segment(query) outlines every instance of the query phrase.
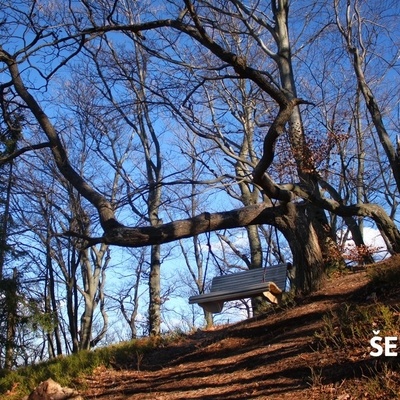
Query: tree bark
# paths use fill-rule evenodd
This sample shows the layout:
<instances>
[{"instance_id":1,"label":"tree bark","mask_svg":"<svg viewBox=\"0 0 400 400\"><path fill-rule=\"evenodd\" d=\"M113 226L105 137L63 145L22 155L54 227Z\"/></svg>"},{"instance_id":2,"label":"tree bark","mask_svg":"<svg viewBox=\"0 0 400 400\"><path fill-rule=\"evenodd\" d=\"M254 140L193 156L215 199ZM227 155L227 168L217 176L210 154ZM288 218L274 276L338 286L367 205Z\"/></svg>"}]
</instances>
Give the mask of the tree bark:
<instances>
[{"instance_id":1,"label":"tree bark","mask_svg":"<svg viewBox=\"0 0 400 400\"><path fill-rule=\"evenodd\" d=\"M50 238L50 232L46 236L46 265L49 282L48 283L48 290L47 288L49 298L48 311L56 320L54 322L55 324L53 332L56 344L56 353L54 356L62 354L62 347L60 333L58 314L59 311L57 305L57 301L55 292L56 288L56 285L54 277L54 271L52 263L51 255ZM52 339L52 334L48 336Z\"/></svg>"},{"instance_id":2,"label":"tree bark","mask_svg":"<svg viewBox=\"0 0 400 400\"><path fill-rule=\"evenodd\" d=\"M151 268L149 280L149 290L150 294L149 309L149 327L150 335L155 336L160 335L161 331L161 280L160 276L161 272L160 249L160 245L151 245Z\"/></svg>"},{"instance_id":3,"label":"tree bark","mask_svg":"<svg viewBox=\"0 0 400 400\"><path fill-rule=\"evenodd\" d=\"M318 235L314 228L313 223L307 214L306 209L299 209L288 214L290 218L285 217L287 224L287 228L282 230L287 239L293 255L293 264L296 268L295 283L297 293L307 294L319 289L324 277L324 270L323 255L319 243Z\"/></svg>"}]
</instances>

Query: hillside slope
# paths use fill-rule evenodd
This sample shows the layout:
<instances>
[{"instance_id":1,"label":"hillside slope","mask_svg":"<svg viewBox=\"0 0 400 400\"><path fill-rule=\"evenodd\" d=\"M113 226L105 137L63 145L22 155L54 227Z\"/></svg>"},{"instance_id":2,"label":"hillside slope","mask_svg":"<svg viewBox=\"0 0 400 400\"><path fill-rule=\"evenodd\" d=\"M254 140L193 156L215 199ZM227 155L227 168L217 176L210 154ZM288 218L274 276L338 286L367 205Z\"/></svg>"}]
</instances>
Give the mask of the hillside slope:
<instances>
[{"instance_id":1,"label":"hillside slope","mask_svg":"<svg viewBox=\"0 0 400 400\"><path fill-rule=\"evenodd\" d=\"M87 389L82 394L85 399L101 400L166 399L222 399L226 400L241 399L400 399L400 375L398 366L400 357L371 357L369 340L380 323L389 326L374 310L381 310L385 303L395 305L400 299L396 284L370 284L367 271L338 275L328 279L323 290L289 308L281 309L267 315L210 331L199 331L190 335L181 337L170 344L145 355L132 354L131 365L115 365L113 369L99 368L86 381ZM338 316L343 315L342 310L356 310L356 314L347 313L345 317L351 320L354 315L371 313L371 320L360 321L359 334L353 332L353 323L343 325ZM387 264L393 269L399 270L400 260L392 258ZM390 318L398 319L399 313L393 312ZM358 313L358 307L370 311ZM369 267L377 270L383 266ZM399 328L396 337L400 336Z\"/></svg>"}]
</instances>

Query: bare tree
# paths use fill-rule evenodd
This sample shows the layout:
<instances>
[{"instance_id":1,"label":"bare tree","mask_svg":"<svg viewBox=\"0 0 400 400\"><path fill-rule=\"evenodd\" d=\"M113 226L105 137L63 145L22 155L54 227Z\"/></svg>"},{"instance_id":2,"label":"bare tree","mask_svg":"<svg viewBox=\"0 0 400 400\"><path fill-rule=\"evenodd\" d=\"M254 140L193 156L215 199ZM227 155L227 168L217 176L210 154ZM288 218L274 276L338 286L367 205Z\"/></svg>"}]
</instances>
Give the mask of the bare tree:
<instances>
[{"instance_id":1,"label":"bare tree","mask_svg":"<svg viewBox=\"0 0 400 400\"><path fill-rule=\"evenodd\" d=\"M17 326L19 322L18 310L19 294L20 289L18 272L15 266L12 271L7 271L9 276L6 275L6 262L15 257L15 252L12 251L9 238L11 237L12 227L12 211L11 207L13 186L15 182L13 168L14 160L0 166L1 175L0 182L1 193L0 201L0 291L2 311L3 317L1 322L0 341L4 350L4 354L0 353L0 357L4 355L4 363L0 364L8 371L14 366L15 356ZM4 88L0 93L0 105L2 110L0 128L0 157L6 157L16 151L21 134L22 126L21 122L23 118L19 107L15 108L7 97Z\"/></svg>"},{"instance_id":2,"label":"bare tree","mask_svg":"<svg viewBox=\"0 0 400 400\"><path fill-rule=\"evenodd\" d=\"M140 141L144 166L143 171L146 181L139 190L120 162L117 166L127 189L127 200L135 214L142 220L146 221L153 227L157 227L161 223L160 209L162 198L162 152L159 134L154 124L151 107L151 99L147 91L148 81L147 73L148 55L135 41L135 35L126 32L124 46L131 44L132 52L125 56L122 49L118 49L111 41L105 40L105 45L102 53L98 50L90 50L91 56L95 63L99 77L98 82L98 95L102 93L126 125ZM159 335L161 326L161 245L152 243L150 254L149 297L149 327L151 335ZM139 211L140 207L133 202L132 196L146 198L145 205L146 211ZM122 101L116 97L116 91L123 90L126 96ZM126 11L127 17L133 24L133 15L128 7ZM123 81L123 88L117 88L115 81Z\"/></svg>"},{"instance_id":3,"label":"bare tree","mask_svg":"<svg viewBox=\"0 0 400 400\"><path fill-rule=\"evenodd\" d=\"M375 40L376 33L373 29L369 32L366 26L368 21L362 14L362 8L359 1L348 1L344 13L339 12L340 2L336 0L335 5L336 20L337 26L345 42L346 49L351 61L357 78L358 86L364 98L366 106L369 112L377 134L384 150L388 161L391 167L398 191L400 191L400 164L399 155L396 151L389 134L385 126L381 107L368 82L365 73L368 53ZM394 64L397 60L399 55L397 51L388 62L389 66Z\"/></svg>"}]
</instances>

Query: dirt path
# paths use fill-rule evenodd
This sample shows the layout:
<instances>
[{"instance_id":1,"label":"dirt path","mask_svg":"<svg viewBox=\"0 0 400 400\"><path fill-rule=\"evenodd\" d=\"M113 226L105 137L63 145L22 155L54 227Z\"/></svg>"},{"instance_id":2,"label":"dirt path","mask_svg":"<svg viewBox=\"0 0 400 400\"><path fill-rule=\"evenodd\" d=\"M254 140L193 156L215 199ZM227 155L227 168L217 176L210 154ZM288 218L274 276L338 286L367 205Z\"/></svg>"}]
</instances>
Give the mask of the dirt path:
<instances>
[{"instance_id":1,"label":"dirt path","mask_svg":"<svg viewBox=\"0 0 400 400\"><path fill-rule=\"evenodd\" d=\"M342 354L336 359L334 355L316 351L313 345L315 332L323 327L322 316L351 297L358 296L365 298L367 294L363 288L367 282L366 274L362 272L332 278L326 283L325 288L295 307L212 331L199 331L153 353L142 360L139 371L136 365L124 370L99 368L93 376L87 379L88 390L83 394L85 399L101 400L110 399L118 400L149 399L155 400L170 399L194 399L203 400L222 399L226 400L241 399L310 399L334 398L328 393L322 397L319 382L319 370L331 371L337 382L341 382L337 372L355 368L361 360L344 359Z\"/></svg>"}]
</instances>

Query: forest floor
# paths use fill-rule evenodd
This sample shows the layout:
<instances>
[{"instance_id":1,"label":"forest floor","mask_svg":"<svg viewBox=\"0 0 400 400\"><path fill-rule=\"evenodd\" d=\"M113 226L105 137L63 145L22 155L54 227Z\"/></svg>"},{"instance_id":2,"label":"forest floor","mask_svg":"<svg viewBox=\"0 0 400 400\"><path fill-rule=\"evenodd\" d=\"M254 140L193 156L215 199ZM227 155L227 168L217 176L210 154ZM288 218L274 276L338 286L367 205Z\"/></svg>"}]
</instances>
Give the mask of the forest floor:
<instances>
[{"instance_id":1,"label":"forest floor","mask_svg":"<svg viewBox=\"0 0 400 400\"><path fill-rule=\"evenodd\" d=\"M386 296L382 288L375 288L369 284L368 270L356 272L336 274L327 279L322 290L289 306L272 311L268 314L231 325L180 336L170 343L144 355L138 355L131 365L115 365L113 369L98 368L93 375L85 379L86 389L80 392L85 400L182 399L212 400L219 399L229 400L238 399L335 399L340 400L363 399L400 399L400 374L398 366L400 357L370 357L371 349L369 340L374 336L373 330L378 326L369 326L364 340L340 348L340 341L332 346L320 346L321 332L340 331L342 326L334 326L333 317L335 311L347 306L363 304L399 304L400 292L396 290ZM397 367L389 369L385 362L396 360ZM393 258L388 263L400 265L400 259Z\"/></svg>"}]
</instances>

